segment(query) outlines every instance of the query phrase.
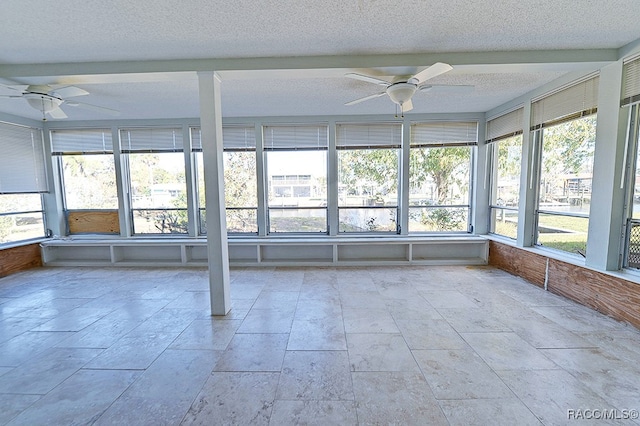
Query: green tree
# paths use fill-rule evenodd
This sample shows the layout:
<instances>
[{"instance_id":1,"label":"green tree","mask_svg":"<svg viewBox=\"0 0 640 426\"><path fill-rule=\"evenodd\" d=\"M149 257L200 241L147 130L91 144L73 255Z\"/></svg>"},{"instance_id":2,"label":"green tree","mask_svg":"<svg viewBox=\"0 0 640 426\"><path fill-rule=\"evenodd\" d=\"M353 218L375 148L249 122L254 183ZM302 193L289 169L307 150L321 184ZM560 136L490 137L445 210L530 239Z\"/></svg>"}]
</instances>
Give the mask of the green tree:
<instances>
[{"instance_id":1,"label":"green tree","mask_svg":"<svg viewBox=\"0 0 640 426\"><path fill-rule=\"evenodd\" d=\"M436 199L438 204L448 204L450 196L450 191L453 185L457 185L459 188L468 190L468 186L470 157L470 149L467 147L447 147L445 148L416 148L411 150L410 161L410 181L413 188L420 188L430 177L433 182L436 189Z\"/></svg>"}]
</instances>

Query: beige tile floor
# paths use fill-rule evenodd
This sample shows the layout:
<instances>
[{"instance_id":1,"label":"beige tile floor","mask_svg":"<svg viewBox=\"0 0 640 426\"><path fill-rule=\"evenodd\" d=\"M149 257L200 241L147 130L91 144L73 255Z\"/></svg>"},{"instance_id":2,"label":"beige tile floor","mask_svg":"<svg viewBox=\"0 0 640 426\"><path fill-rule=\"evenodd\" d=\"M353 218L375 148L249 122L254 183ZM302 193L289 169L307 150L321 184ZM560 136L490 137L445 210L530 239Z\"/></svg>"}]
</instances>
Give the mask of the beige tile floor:
<instances>
[{"instance_id":1,"label":"beige tile floor","mask_svg":"<svg viewBox=\"0 0 640 426\"><path fill-rule=\"evenodd\" d=\"M126 424L283 425L292 424L343 425L355 424L436 425L483 425L574 424L581 417L615 417L589 421L593 424L632 424L640 406L640 331L542 290L504 272L488 267L413 267L232 269L231 276L232 311L225 317L209 317L207 271L189 269L126 269L46 268L33 270L0 279L0 425Z\"/></svg>"}]
</instances>

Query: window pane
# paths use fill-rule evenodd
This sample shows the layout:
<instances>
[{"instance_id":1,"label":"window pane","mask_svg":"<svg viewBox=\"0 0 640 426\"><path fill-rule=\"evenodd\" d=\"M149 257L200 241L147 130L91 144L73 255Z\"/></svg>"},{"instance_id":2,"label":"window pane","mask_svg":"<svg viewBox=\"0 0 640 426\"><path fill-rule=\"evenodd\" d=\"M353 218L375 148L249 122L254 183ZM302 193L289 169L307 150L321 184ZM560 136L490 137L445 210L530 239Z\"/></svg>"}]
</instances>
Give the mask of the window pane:
<instances>
[{"instance_id":1,"label":"window pane","mask_svg":"<svg viewBox=\"0 0 640 426\"><path fill-rule=\"evenodd\" d=\"M44 220L43 219L41 198L39 194L0 194L0 243L14 242L29 239L43 237L45 236ZM21 212L30 212L35 210L35 213L18 213ZM10 213L5 216L4 213Z\"/></svg>"},{"instance_id":2,"label":"window pane","mask_svg":"<svg viewBox=\"0 0 640 426\"><path fill-rule=\"evenodd\" d=\"M269 222L270 232L326 232L327 228L326 214L327 196L327 151L322 149L317 151L269 151L266 156L268 175L268 190ZM276 207L300 207L296 209L280 209Z\"/></svg>"},{"instance_id":3,"label":"window pane","mask_svg":"<svg viewBox=\"0 0 640 426\"><path fill-rule=\"evenodd\" d=\"M494 187L494 196L493 205L518 208L519 199L521 164L522 142L522 135L513 137L496 142L497 146L497 162L496 181Z\"/></svg>"},{"instance_id":4,"label":"window pane","mask_svg":"<svg viewBox=\"0 0 640 426\"><path fill-rule=\"evenodd\" d=\"M186 233L188 221L185 177L184 170L184 153L155 153L153 154L129 154L129 161L131 188L131 201L134 212L134 233Z\"/></svg>"},{"instance_id":5,"label":"window pane","mask_svg":"<svg viewBox=\"0 0 640 426\"><path fill-rule=\"evenodd\" d=\"M515 239L517 238L518 210L511 210L496 208L491 208L491 219L492 227L491 232L511 238Z\"/></svg>"},{"instance_id":6,"label":"window pane","mask_svg":"<svg viewBox=\"0 0 640 426\"><path fill-rule=\"evenodd\" d=\"M549 211L582 213L588 215L590 206L596 126L596 115L591 116L550 127L543 130L543 140L539 197L539 209Z\"/></svg>"},{"instance_id":7,"label":"window pane","mask_svg":"<svg viewBox=\"0 0 640 426\"><path fill-rule=\"evenodd\" d=\"M397 207L391 208L339 208L339 232L397 232Z\"/></svg>"},{"instance_id":8,"label":"window pane","mask_svg":"<svg viewBox=\"0 0 640 426\"><path fill-rule=\"evenodd\" d=\"M326 209L285 209L269 208L269 222L270 232L274 233L279 232L313 232L317 233L321 232L326 233L327 229Z\"/></svg>"},{"instance_id":9,"label":"window pane","mask_svg":"<svg viewBox=\"0 0 640 426\"><path fill-rule=\"evenodd\" d=\"M446 147L442 148L410 148L410 205L469 205L469 176L471 153L471 147Z\"/></svg>"},{"instance_id":10,"label":"window pane","mask_svg":"<svg viewBox=\"0 0 640 426\"><path fill-rule=\"evenodd\" d=\"M538 214L538 227L537 244L576 254L584 254L586 251L589 218L574 217L551 214Z\"/></svg>"},{"instance_id":11,"label":"window pane","mask_svg":"<svg viewBox=\"0 0 640 426\"><path fill-rule=\"evenodd\" d=\"M396 207L398 203L398 161L399 149L351 149L338 151L339 181L339 207L373 206L391 206Z\"/></svg>"},{"instance_id":12,"label":"window pane","mask_svg":"<svg viewBox=\"0 0 640 426\"><path fill-rule=\"evenodd\" d=\"M118 203L117 190L115 178L115 171L113 154L106 155L66 155L60 157L62 164L64 184L65 204L67 209L118 209Z\"/></svg>"},{"instance_id":13,"label":"window pane","mask_svg":"<svg viewBox=\"0 0 640 426\"><path fill-rule=\"evenodd\" d=\"M409 226L411 231L416 232L468 232L468 222L469 208L447 207L410 207L409 212Z\"/></svg>"}]
</instances>

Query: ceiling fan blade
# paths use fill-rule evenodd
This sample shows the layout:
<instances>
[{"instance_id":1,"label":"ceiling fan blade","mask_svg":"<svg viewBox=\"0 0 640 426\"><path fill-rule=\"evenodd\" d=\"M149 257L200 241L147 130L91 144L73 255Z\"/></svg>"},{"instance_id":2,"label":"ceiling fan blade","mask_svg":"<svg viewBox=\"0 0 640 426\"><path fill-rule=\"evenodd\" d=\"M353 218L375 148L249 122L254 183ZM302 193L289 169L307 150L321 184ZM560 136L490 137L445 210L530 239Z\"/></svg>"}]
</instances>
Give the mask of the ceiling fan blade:
<instances>
[{"instance_id":1,"label":"ceiling fan blade","mask_svg":"<svg viewBox=\"0 0 640 426\"><path fill-rule=\"evenodd\" d=\"M46 112L53 118L58 119L64 119L69 117L64 113L64 111L63 110L59 108L55 108L50 111Z\"/></svg>"},{"instance_id":2,"label":"ceiling fan blade","mask_svg":"<svg viewBox=\"0 0 640 426\"><path fill-rule=\"evenodd\" d=\"M452 70L453 68L450 64L442 63L438 62L420 72L416 74L408 80L408 83L419 85L425 81L445 73Z\"/></svg>"},{"instance_id":3,"label":"ceiling fan blade","mask_svg":"<svg viewBox=\"0 0 640 426\"><path fill-rule=\"evenodd\" d=\"M402 112L407 112L412 110L413 108L412 100L410 98L409 100L403 103L401 108L402 110Z\"/></svg>"},{"instance_id":4,"label":"ceiling fan blade","mask_svg":"<svg viewBox=\"0 0 640 426\"><path fill-rule=\"evenodd\" d=\"M119 116L120 112L116 110L100 106L74 101L65 101L64 104L73 107L78 107L84 109L93 111L114 116Z\"/></svg>"},{"instance_id":5,"label":"ceiling fan blade","mask_svg":"<svg viewBox=\"0 0 640 426\"><path fill-rule=\"evenodd\" d=\"M4 87L11 90L17 91L21 93L25 93L23 92L27 89L28 85L12 85L0 84L0 86Z\"/></svg>"},{"instance_id":6,"label":"ceiling fan blade","mask_svg":"<svg viewBox=\"0 0 640 426\"><path fill-rule=\"evenodd\" d=\"M465 94L474 91L475 86L471 85L424 85L419 87L420 92L432 92L452 94L458 95L459 94Z\"/></svg>"},{"instance_id":7,"label":"ceiling fan blade","mask_svg":"<svg viewBox=\"0 0 640 426\"><path fill-rule=\"evenodd\" d=\"M20 95L0 95L0 98L22 98L22 96Z\"/></svg>"},{"instance_id":8,"label":"ceiling fan blade","mask_svg":"<svg viewBox=\"0 0 640 426\"><path fill-rule=\"evenodd\" d=\"M391 83L387 82L387 81L373 77L361 74L355 73L349 73L345 74L346 77L362 81L376 84L386 86L384 87L391 85Z\"/></svg>"},{"instance_id":9,"label":"ceiling fan blade","mask_svg":"<svg viewBox=\"0 0 640 426\"><path fill-rule=\"evenodd\" d=\"M382 96L383 96L387 93L385 92L375 94L371 95L361 98L345 103L345 106L349 106L353 105L372 99Z\"/></svg>"},{"instance_id":10,"label":"ceiling fan blade","mask_svg":"<svg viewBox=\"0 0 640 426\"><path fill-rule=\"evenodd\" d=\"M78 87L72 86L68 86L60 88L51 90L61 98L66 98L80 96L84 96L90 93Z\"/></svg>"}]
</instances>

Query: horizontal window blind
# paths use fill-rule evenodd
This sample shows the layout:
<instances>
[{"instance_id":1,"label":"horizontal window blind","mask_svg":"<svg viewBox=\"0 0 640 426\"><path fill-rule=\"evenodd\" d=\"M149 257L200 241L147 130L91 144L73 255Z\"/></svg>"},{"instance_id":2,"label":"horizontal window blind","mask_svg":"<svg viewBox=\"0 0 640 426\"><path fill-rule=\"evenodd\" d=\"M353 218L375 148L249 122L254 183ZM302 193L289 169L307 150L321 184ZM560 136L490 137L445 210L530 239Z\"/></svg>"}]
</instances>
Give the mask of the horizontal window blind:
<instances>
[{"instance_id":1,"label":"horizontal window blind","mask_svg":"<svg viewBox=\"0 0 640 426\"><path fill-rule=\"evenodd\" d=\"M126 153L146 153L169 152L181 152L183 148L182 128L136 128L134 129L120 129L121 152Z\"/></svg>"},{"instance_id":2,"label":"horizontal window blind","mask_svg":"<svg viewBox=\"0 0 640 426\"><path fill-rule=\"evenodd\" d=\"M328 149L328 133L326 125L304 125L302 126L290 125L288 126L267 126L263 127L263 145L265 150L307 150Z\"/></svg>"},{"instance_id":3,"label":"horizontal window blind","mask_svg":"<svg viewBox=\"0 0 640 426\"><path fill-rule=\"evenodd\" d=\"M581 117L593 114L597 112L598 91L599 76L589 78L578 83L544 97L532 103L532 111L531 130L535 130L575 119Z\"/></svg>"},{"instance_id":4,"label":"horizontal window blind","mask_svg":"<svg viewBox=\"0 0 640 426\"><path fill-rule=\"evenodd\" d=\"M370 149L393 148L400 148L402 143L402 124L388 123L390 124L339 124L336 128L336 141L337 149Z\"/></svg>"},{"instance_id":5,"label":"horizontal window blind","mask_svg":"<svg viewBox=\"0 0 640 426\"><path fill-rule=\"evenodd\" d=\"M8 123L0 122L0 179L0 193L6 194L13 193L35 193L48 191L46 176L43 137L41 130Z\"/></svg>"},{"instance_id":6,"label":"horizontal window blind","mask_svg":"<svg viewBox=\"0 0 640 426\"><path fill-rule=\"evenodd\" d=\"M110 129L76 129L72 130L55 130L51 131L52 155L86 154L109 154L113 153L113 149L112 134Z\"/></svg>"},{"instance_id":7,"label":"horizontal window blind","mask_svg":"<svg viewBox=\"0 0 640 426\"><path fill-rule=\"evenodd\" d=\"M486 142L488 143L493 142L510 137L524 133L523 132L523 108L519 108L515 110L490 120L487 123L487 133Z\"/></svg>"},{"instance_id":8,"label":"horizontal window blind","mask_svg":"<svg viewBox=\"0 0 640 426\"><path fill-rule=\"evenodd\" d=\"M256 146L255 131L255 127L241 126L223 126L223 149L227 151L250 151L255 150ZM201 133L200 128L191 128L192 147L192 151L197 152L202 152Z\"/></svg>"},{"instance_id":9,"label":"horizontal window blind","mask_svg":"<svg viewBox=\"0 0 640 426\"><path fill-rule=\"evenodd\" d=\"M416 123L411 125L411 134L410 147L416 147L455 146L468 146L477 145L478 135L478 127L477 122L429 122L425 123Z\"/></svg>"},{"instance_id":10,"label":"horizontal window blind","mask_svg":"<svg viewBox=\"0 0 640 426\"><path fill-rule=\"evenodd\" d=\"M625 63L623 67L623 74L621 106L629 105L633 103L640 102L640 57L638 57Z\"/></svg>"}]
</instances>

